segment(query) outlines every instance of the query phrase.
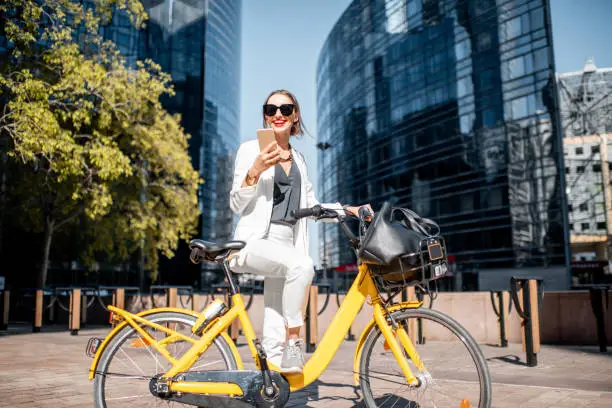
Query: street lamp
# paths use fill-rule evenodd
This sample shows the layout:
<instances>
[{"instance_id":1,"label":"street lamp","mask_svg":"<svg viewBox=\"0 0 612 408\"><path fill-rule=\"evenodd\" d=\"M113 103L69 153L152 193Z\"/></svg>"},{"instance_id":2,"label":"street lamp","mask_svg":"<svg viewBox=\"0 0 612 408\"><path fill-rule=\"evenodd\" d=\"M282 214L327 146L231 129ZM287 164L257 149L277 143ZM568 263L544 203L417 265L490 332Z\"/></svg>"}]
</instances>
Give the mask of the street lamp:
<instances>
[{"instance_id":1,"label":"street lamp","mask_svg":"<svg viewBox=\"0 0 612 408\"><path fill-rule=\"evenodd\" d=\"M322 263L323 271L323 282L327 282L327 266L326 235L326 227L324 223L322 226L323 235L322 237L323 243L323 259ZM316 144L316 148L322 151L326 151L328 149L332 147L332 145L326 142L320 142Z\"/></svg>"}]
</instances>

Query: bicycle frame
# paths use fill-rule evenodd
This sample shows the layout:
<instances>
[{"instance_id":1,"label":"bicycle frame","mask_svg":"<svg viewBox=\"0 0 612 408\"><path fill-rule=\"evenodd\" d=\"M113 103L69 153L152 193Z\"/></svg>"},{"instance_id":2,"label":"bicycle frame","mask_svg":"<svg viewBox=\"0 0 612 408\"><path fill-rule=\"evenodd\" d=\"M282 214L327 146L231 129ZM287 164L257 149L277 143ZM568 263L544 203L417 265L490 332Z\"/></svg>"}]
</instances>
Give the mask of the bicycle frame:
<instances>
[{"instance_id":1,"label":"bicycle frame","mask_svg":"<svg viewBox=\"0 0 612 408\"><path fill-rule=\"evenodd\" d=\"M318 378L328 366L344 339L367 297L372 305L374 317L362 335L357 347L356 360L360 354L365 335L376 325L380 330L403 373L408 384L418 385L419 381L412 372L404 353L406 353L419 371L423 371L424 367L404 327L400 325L394 328L389 324L384 306L367 266L362 263L356 278L315 351L304 367L303 372L284 374L292 391L304 388ZM149 321L142 317L111 306L109 310L124 319L124 325L129 324L142 336L141 341L152 346L172 364L172 368L163 374L163 378L173 378L182 372L187 371L207 349L218 335L223 335L229 342L241 370L243 365L234 344L226 334L226 329L238 317L252 357L259 368L259 363L257 351L254 342L256 337L244 303L240 294L235 292L232 296L232 306L227 312L208 327L199 339L190 338L165 327ZM206 394L242 395L242 391L238 385L229 383L209 382L195 382L173 381L170 385L171 391ZM192 347L178 360L172 357L164 347L168 344L179 339L192 343ZM146 325L165 332L171 336L157 342L140 325ZM390 311L396 310L401 307L416 308L421 306L423 302L413 301L391 306ZM97 352L89 374L92 379L99 358L105 346L104 342ZM270 370L280 370L268 362ZM112 337L112 332L105 341ZM230 280L230 288L234 284Z\"/></svg>"}]
</instances>

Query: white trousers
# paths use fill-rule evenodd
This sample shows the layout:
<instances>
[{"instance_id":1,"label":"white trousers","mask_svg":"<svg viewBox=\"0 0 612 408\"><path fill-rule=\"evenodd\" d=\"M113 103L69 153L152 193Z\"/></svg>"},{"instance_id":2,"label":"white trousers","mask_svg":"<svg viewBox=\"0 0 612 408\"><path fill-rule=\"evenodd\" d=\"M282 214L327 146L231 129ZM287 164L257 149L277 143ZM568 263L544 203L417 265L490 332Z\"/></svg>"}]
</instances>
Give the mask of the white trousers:
<instances>
[{"instance_id":1,"label":"white trousers","mask_svg":"<svg viewBox=\"0 0 612 408\"><path fill-rule=\"evenodd\" d=\"M302 254L294 247L294 228L284 225L271 223L267 236L261 239L249 241L245 247L241 250L239 255L231 259L230 264L232 271L239 273L251 273L264 276L264 321L262 345L266 351L268 359L279 367L286 338L286 328L299 327L303 325L303 312L307 296L307 292L314 275L314 267L312 259L307 255Z\"/></svg>"}]
</instances>

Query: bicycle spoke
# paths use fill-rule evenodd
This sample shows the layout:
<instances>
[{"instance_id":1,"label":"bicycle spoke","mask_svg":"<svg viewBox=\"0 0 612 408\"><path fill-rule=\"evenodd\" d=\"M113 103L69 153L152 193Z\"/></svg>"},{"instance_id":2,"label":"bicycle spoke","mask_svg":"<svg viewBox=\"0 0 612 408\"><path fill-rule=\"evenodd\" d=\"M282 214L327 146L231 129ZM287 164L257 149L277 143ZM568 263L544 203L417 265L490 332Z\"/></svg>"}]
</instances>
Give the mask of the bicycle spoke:
<instances>
[{"instance_id":1,"label":"bicycle spoke","mask_svg":"<svg viewBox=\"0 0 612 408\"><path fill-rule=\"evenodd\" d=\"M420 327L415 316L409 323L406 318L398 319L407 329L416 330L423 329L421 333L412 333L412 339L423 338L423 342L413 341L414 346L427 371L420 372L409 358L405 356L412 372L421 382L417 387L408 384L393 355L388 349L384 338L377 329L368 337L362 357L360 380L368 406L372 408L395 408L406 407L433 408L451 406L458 406L463 399L467 399L473 407L488 407L490 402L490 383L483 383L483 379L489 381L481 353L474 343L467 343L468 334L464 330L452 325L433 311L402 312L407 316L423 315ZM427 333L431 333L431 338L427 338ZM481 360L475 360L479 354ZM433 341L434 338L443 340ZM432 315L432 320L427 315Z\"/></svg>"},{"instance_id":2,"label":"bicycle spoke","mask_svg":"<svg viewBox=\"0 0 612 408\"><path fill-rule=\"evenodd\" d=\"M167 371L171 366L170 362L145 340L131 327L126 327L123 332L118 333L115 341L109 344L109 348L102 357L96 377L95 397L98 407L113 408L157 407L180 406L176 402L160 399L151 393L149 389L151 379L156 376ZM234 363L230 364L226 358L232 354L226 344L222 354L219 344L220 339L216 339L188 371L201 370L220 370L235 369ZM176 332L191 338L198 338L192 333L191 328L196 319L192 316L173 312L160 312L155 315L146 317L151 321L172 329ZM173 341L166 332L151 328L146 331L157 342L167 339L168 343L162 344L172 357L178 360L191 348L192 343L184 341Z\"/></svg>"},{"instance_id":3,"label":"bicycle spoke","mask_svg":"<svg viewBox=\"0 0 612 408\"><path fill-rule=\"evenodd\" d=\"M145 372L142 369L125 351L126 350L121 349L120 351L132 364L135 367L144 375L142 376L146 376ZM118 360L124 364L122 360Z\"/></svg>"},{"instance_id":4,"label":"bicycle spoke","mask_svg":"<svg viewBox=\"0 0 612 408\"><path fill-rule=\"evenodd\" d=\"M193 366L192 369L192 370L199 369L210 366L214 364L218 364L224 362L220 359L215 361L214 361L203 364L197 366Z\"/></svg>"}]
</instances>

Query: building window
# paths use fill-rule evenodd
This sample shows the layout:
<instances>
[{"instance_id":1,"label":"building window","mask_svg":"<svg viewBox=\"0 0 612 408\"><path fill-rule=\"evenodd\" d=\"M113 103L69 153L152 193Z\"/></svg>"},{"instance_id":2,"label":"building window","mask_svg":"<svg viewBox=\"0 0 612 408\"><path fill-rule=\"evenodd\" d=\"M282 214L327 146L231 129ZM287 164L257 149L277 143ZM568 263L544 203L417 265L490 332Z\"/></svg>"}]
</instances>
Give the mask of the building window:
<instances>
[{"instance_id":1,"label":"building window","mask_svg":"<svg viewBox=\"0 0 612 408\"><path fill-rule=\"evenodd\" d=\"M590 224L588 223L581 223L581 227L582 231L588 230L590 228Z\"/></svg>"},{"instance_id":2,"label":"building window","mask_svg":"<svg viewBox=\"0 0 612 408\"><path fill-rule=\"evenodd\" d=\"M601 172L601 165L599 164L594 164L593 167L593 172Z\"/></svg>"},{"instance_id":3,"label":"building window","mask_svg":"<svg viewBox=\"0 0 612 408\"><path fill-rule=\"evenodd\" d=\"M579 210L582 211L586 211L588 210L588 206L587 203L583 203L579 205Z\"/></svg>"},{"instance_id":4,"label":"building window","mask_svg":"<svg viewBox=\"0 0 612 408\"><path fill-rule=\"evenodd\" d=\"M569 228L572 232L574 229L574 225L570 223L569 226Z\"/></svg>"},{"instance_id":5,"label":"building window","mask_svg":"<svg viewBox=\"0 0 612 408\"><path fill-rule=\"evenodd\" d=\"M597 225L597 229L600 230L605 230L606 228L606 222L598 222Z\"/></svg>"},{"instance_id":6,"label":"building window","mask_svg":"<svg viewBox=\"0 0 612 408\"><path fill-rule=\"evenodd\" d=\"M573 206L572 204L568 204L568 212L573 212Z\"/></svg>"},{"instance_id":7,"label":"building window","mask_svg":"<svg viewBox=\"0 0 612 408\"><path fill-rule=\"evenodd\" d=\"M488 32L483 32L478 35L477 40L477 47L478 51L484 51L488 50L491 46L491 34Z\"/></svg>"},{"instance_id":8,"label":"building window","mask_svg":"<svg viewBox=\"0 0 612 408\"><path fill-rule=\"evenodd\" d=\"M571 170L570 172L570 167L566 167L565 171L566 169L566 174L570 174Z\"/></svg>"},{"instance_id":9,"label":"building window","mask_svg":"<svg viewBox=\"0 0 612 408\"><path fill-rule=\"evenodd\" d=\"M578 166L577 169L577 173L584 173L585 169L585 167L583 166Z\"/></svg>"},{"instance_id":10,"label":"building window","mask_svg":"<svg viewBox=\"0 0 612 408\"><path fill-rule=\"evenodd\" d=\"M582 155L583 153L583 147L578 147L575 149L575 153L578 155Z\"/></svg>"},{"instance_id":11,"label":"building window","mask_svg":"<svg viewBox=\"0 0 612 408\"><path fill-rule=\"evenodd\" d=\"M600 152L600 146L598 145L593 145L595 146L591 146L591 153L595 154Z\"/></svg>"}]
</instances>

